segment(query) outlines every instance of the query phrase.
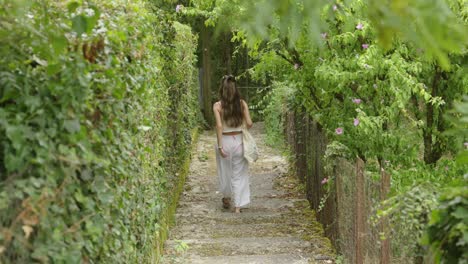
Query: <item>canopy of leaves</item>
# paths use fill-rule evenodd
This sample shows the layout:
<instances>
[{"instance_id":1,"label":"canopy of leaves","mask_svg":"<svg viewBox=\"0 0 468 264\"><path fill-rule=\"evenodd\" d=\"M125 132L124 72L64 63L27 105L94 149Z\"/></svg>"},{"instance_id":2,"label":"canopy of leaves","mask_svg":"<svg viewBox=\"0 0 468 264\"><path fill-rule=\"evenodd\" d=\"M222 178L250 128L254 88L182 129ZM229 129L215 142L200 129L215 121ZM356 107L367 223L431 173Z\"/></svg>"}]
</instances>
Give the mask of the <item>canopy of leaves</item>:
<instances>
[{"instance_id":1,"label":"canopy of leaves","mask_svg":"<svg viewBox=\"0 0 468 264\"><path fill-rule=\"evenodd\" d=\"M466 49L468 44L468 27L463 21L467 16L467 2L463 0L384 0L343 0L332 1L324 0L262 0L258 1L240 0L231 1L221 0L195 0L190 2L194 9L188 9L187 13L193 15L202 15L206 20L207 24L244 30L252 44L257 37L261 39L272 39L269 31L272 27L277 28L281 36L287 40L289 46L295 46L303 33L307 34L310 42L320 45L320 34L328 29L328 23L336 19L337 14L346 13L357 4L364 7L360 12L361 18L369 21L376 30L377 43L388 50L395 45L396 38L409 42L425 51L426 55L431 58L436 58L444 69L450 68L448 53L459 53ZM452 10L461 10L461 18L456 16Z\"/></svg>"}]
</instances>

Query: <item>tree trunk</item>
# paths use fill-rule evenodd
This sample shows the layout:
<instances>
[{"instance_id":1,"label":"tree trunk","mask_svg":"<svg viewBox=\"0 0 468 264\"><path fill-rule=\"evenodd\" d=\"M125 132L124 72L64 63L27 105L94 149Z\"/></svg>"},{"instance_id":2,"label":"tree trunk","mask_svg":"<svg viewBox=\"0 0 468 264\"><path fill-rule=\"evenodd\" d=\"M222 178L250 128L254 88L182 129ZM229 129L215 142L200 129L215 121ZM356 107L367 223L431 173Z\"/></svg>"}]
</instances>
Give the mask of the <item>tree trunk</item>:
<instances>
[{"instance_id":1,"label":"tree trunk","mask_svg":"<svg viewBox=\"0 0 468 264\"><path fill-rule=\"evenodd\" d=\"M211 95L211 77L212 73L211 68L211 44L210 46L211 38L211 34L210 29L203 25L201 30L202 48L202 64L203 72L202 81L203 111L204 118L210 128L213 124L213 117Z\"/></svg>"},{"instance_id":2,"label":"tree trunk","mask_svg":"<svg viewBox=\"0 0 468 264\"><path fill-rule=\"evenodd\" d=\"M231 33L229 32L228 32L224 34L225 47L224 45L225 51L225 59L227 74L231 75L232 73L232 61L231 57L232 55L231 48L231 40L230 42L231 37Z\"/></svg>"},{"instance_id":3,"label":"tree trunk","mask_svg":"<svg viewBox=\"0 0 468 264\"><path fill-rule=\"evenodd\" d=\"M424 152L424 160L426 164L435 164L439 160L442 155L442 151L440 147L440 142L436 139L435 144L433 141L433 137L439 126L435 126L439 124L434 124L434 120L435 112L439 113L439 109L434 109L434 105L430 102L426 102L426 126L423 130ZM438 93L438 87L441 75L441 73L438 66L435 66L435 73L432 84L431 91L431 96L436 97ZM438 118L442 118L440 115Z\"/></svg>"}]
</instances>

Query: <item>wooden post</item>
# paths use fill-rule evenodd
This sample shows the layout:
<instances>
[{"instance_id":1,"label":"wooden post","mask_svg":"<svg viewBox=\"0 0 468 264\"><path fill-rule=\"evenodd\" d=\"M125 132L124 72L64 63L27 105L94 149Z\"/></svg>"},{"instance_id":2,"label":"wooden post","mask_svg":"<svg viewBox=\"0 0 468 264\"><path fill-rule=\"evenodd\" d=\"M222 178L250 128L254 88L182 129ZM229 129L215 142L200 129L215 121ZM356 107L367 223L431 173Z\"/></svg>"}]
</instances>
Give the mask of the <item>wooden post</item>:
<instances>
[{"instance_id":1,"label":"wooden post","mask_svg":"<svg viewBox=\"0 0 468 264\"><path fill-rule=\"evenodd\" d=\"M356 162L356 196L355 203L356 201L355 209L356 207L355 222L355 264L364 264L364 239L363 237L365 233L365 195L364 197L365 192L364 169L364 162L358 158Z\"/></svg>"},{"instance_id":2,"label":"wooden post","mask_svg":"<svg viewBox=\"0 0 468 264\"><path fill-rule=\"evenodd\" d=\"M387 217L383 217L381 222L380 225L380 232L385 234L385 239L382 241L380 253L380 263L383 264L389 264L390 262L390 254L391 250L390 245L390 238L387 236L389 235L388 228L388 221ZM381 178L380 193L380 197L381 201L385 200L390 189L390 175L381 168Z\"/></svg>"}]
</instances>

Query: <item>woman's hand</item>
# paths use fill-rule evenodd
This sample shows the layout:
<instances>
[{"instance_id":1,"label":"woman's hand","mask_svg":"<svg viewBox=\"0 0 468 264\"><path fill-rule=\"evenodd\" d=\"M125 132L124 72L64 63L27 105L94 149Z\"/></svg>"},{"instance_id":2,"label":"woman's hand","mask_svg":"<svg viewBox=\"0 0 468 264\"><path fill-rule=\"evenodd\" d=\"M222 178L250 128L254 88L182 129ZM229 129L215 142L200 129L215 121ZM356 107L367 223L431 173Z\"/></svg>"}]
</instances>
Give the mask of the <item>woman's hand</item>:
<instances>
[{"instance_id":1,"label":"woman's hand","mask_svg":"<svg viewBox=\"0 0 468 264\"><path fill-rule=\"evenodd\" d=\"M226 158L228 157L228 155L224 150L222 147L220 148L219 149L219 150L221 157Z\"/></svg>"}]
</instances>

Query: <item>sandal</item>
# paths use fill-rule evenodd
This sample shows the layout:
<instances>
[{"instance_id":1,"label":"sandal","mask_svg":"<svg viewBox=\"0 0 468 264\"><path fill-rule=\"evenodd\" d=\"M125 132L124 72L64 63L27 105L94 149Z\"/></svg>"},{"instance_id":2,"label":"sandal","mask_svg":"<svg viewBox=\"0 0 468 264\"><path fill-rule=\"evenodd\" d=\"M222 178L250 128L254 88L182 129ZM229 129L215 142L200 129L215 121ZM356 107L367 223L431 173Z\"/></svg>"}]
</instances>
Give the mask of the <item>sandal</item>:
<instances>
[{"instance_id":1,"label":"sandal","mask_svg":"<svg viewBox=\"0 0 468 264\"><path fill-rule=\"evenodd\" d=\"M222 198L223 208L225 209L229 209L230 207L230 198Z\"/></svg>"}]
</instances>

